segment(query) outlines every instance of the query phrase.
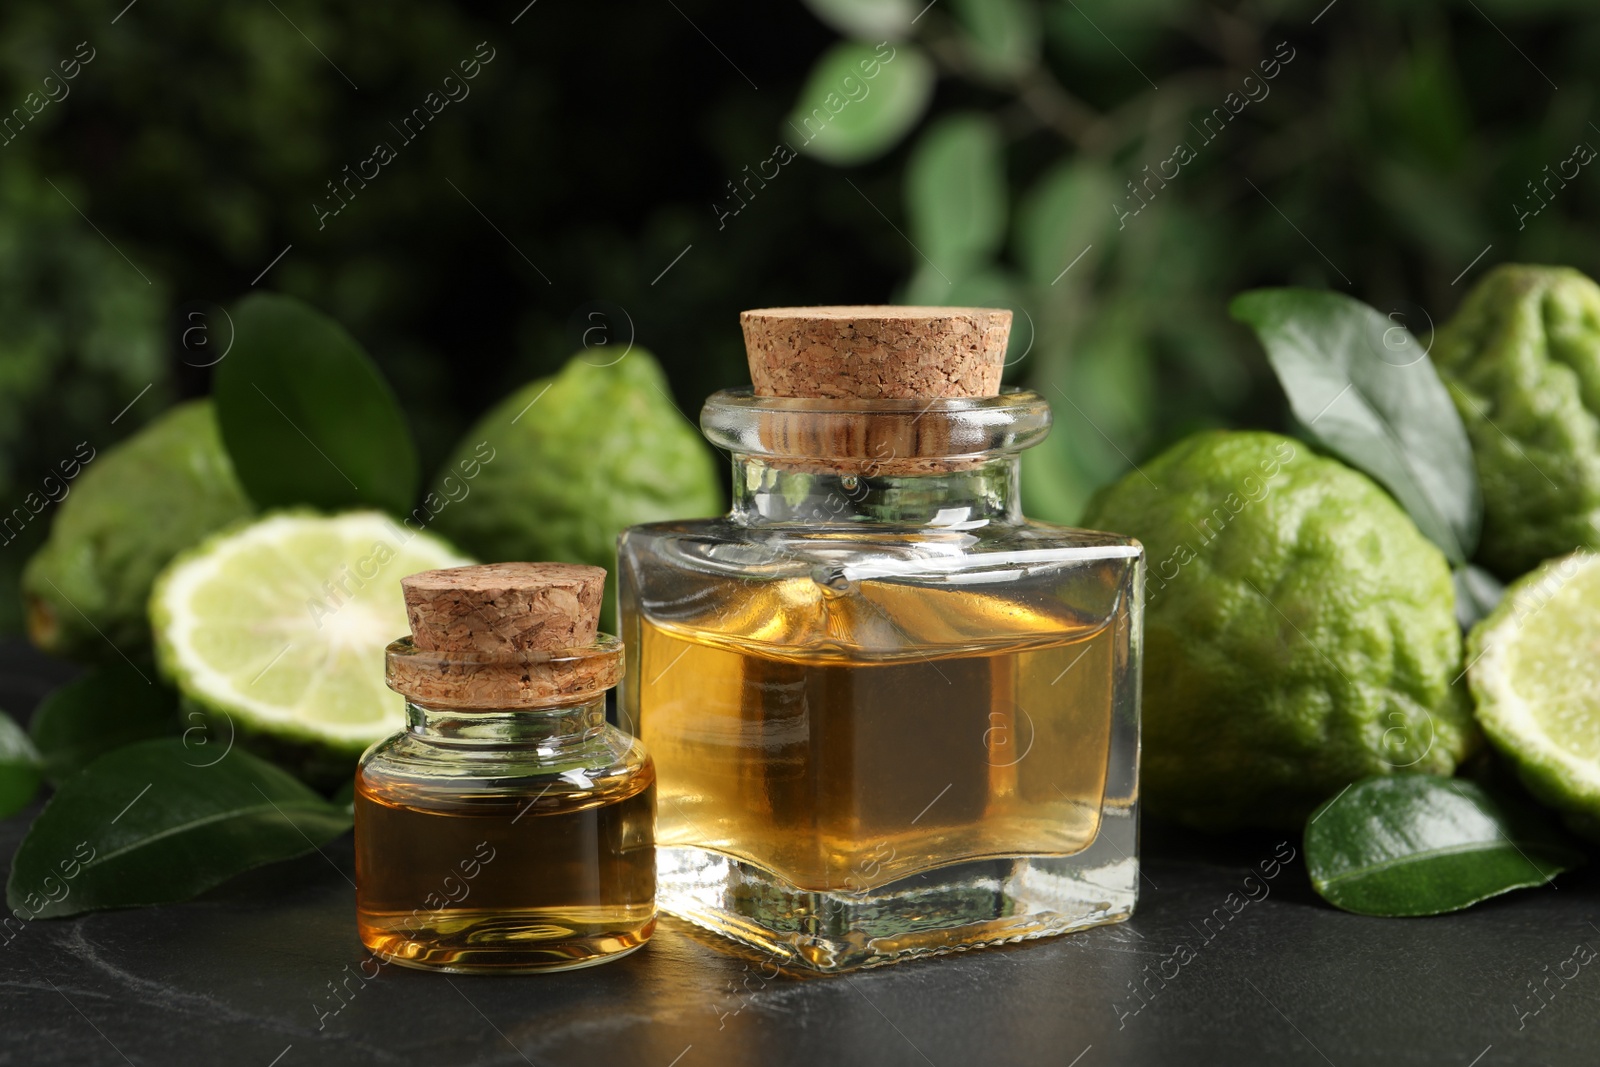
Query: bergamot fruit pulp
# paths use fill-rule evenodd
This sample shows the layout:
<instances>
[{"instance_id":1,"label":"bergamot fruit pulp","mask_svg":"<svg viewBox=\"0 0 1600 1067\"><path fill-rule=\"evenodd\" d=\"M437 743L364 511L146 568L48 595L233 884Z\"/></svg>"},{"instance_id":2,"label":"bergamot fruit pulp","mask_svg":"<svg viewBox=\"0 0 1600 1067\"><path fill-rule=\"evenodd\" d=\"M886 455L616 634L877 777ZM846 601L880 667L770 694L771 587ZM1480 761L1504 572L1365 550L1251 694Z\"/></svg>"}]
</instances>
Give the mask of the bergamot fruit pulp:
<instances>
[{"instance_id":1,"label":"bergamot fruit pulp","mask_svg":"<svg viewBox=\"0 0 1600 1067\"><path fill-rule=\"evenodd\" d=\"M286 511L218 534L176 558L158 579L149 602L159 665L192 707L232 720L242 731L354 753L404 727L404 700L385 686L385 647L410 632L399 579L421 571L473 563L437 536L405 527L377 511L330 516Z\"/></svg>"}]
</instances>

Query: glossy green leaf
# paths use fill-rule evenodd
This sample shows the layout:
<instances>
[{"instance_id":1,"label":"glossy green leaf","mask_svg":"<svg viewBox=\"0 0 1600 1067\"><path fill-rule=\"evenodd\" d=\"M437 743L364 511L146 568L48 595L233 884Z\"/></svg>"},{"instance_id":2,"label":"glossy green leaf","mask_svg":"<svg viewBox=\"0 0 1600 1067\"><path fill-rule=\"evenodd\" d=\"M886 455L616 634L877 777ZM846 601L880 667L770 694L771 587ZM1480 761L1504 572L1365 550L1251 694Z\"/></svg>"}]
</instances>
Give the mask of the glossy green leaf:
<instances>
[{"instance_id":1,"label":"glossy green leaf","mask_svg":"<svg viewBox=\"0 0 1600 1067\"><path fill-rule=\"evenodd\" d=\"M1454 563L1464 563L1476 546L1481 520L1481 498L1472 454L1463 422L1421 343L1402 325L1364 303L1334 292L1300 289L1264 289L1242 293L1229 304L1232 317L1256 330L1296 415L1315 441L1384 485L1423 531Z\"/></svg>"},{"instance_id":2,"label":"glossy green leaf","mask_svg":"<svg viewBox=\"0 0 1600 1067\"><path fill-rule=\"evenodd\" d=\"M58 784L103 754L129 744L175 732L177 721L177 694L162 683L153 667L118 663L96 668L49 693L36 711L30 725L30 735L40 755L44 777Z\"/></svg>"},{"instance_id":3,"label":"glossy green leaf","mask_svg":"<svg viewBox=\"0 0 1600 1067\"><path fill-rule=\"evenodd\" d=\"M1491 612L1504 595L1505 586L1489 572L1475 565L1469 564L1455 569L1452 574L1456 600L1456 619L1465 631Z\"/></svg>"},{"instance_id":4,"label":"glossy green leaf","mask_svg":"<svg viewBox=\"0 0 1600 1067\"><path fill-rule=\"evenodd\" d=\"M931 98L935 77L933 66L921 52L910 44L881 44L875 47L853 42L841 42L819 57L788 120L792 146L826 162L843 166L871 160L891 149L921 117Z\"/></svg>"},{"instance_id":5,"label":"glossy green leaf","mask_svg":"<svg viewBox=\"0 0 1600 1067\"><path fill-rule=\"evenodd\" d=\"M8 908L28 918L58 917L99 909L184 901L250 868L304 854L350 827L348 811L326 800L277 767L236 748L218 763L206 766L178 739L155 739L110 752L64 783L40 814L16 853L7 887Z\"/></svg>"},{"instance_id":6,"label":"glossy green leaf","mask_svg":"<svg viewBox=\"0 0 1600 1067\"><path fill-rule=\"evenodd\" d=\"M410 508L419 487L419 464L413 438L391 390L359 344L335 320L293 298L263 293L246 299L233 311L234 343L227 356L216 367L214 392L221 433L241 483L261 508L308 505L329 510L375 506L397 514Z\"/></svg>"},{"instance_id":7,"label":"glossy green leaf","mask_svg":"<svg viewBox=\"0 0 1600 1067\"><path fill-rule=\"evenodd\" d=\"M951 0L951 8L963 32L963 44L970 61L979 73L995 78L1013 77L1025 71L1038 60L1040 48L1040 19L1034 0Z\"/></svg>"},{"instance_id":8,"label":"glossy green leaf","mask_svg":"<svg viewBox=\"0 0 1600 1067\"><path fill-rule=\"evenodd\" d=\"M1305 858L1316 892L1336 907L1362 915L1421 916L1455 911L1511 890L1546 884L1556 875L1582 863L1584 858L1545 817L1524 805L1497 796L1468 780L1426 775L1394 775L1363 779L1317 809L1308 821L1305 837Z\"/></svg>"},{"instance_id":9,"label":"glossy green leaf","mask_svg":"<svg viewBox=\"0 0 1600 1067\"><path fill-rule=\"evenodd\" d=\"M822 21L843 35L867 42L898 41L908 34L919 9L913 0L805 0L806 6Z\"/></svg>"},{"instance_id":10,"label":"glossy green leaf","mask_svg":"<svg viewBox=\"0 0 1600 1067\"><path fill-rule=\"evenodd\" d=\"M27 734L9 715L0 711L0 817L8 816L27 806L37 793L41 779L38 755Z\"/></svg>"},{"instance_id":11,"label":"glossy green leaf","mask_svg":"<svg viewBox=\"0 0 1600 1067\"><path fill-rule=\"evenodd\" d=\"M1115 199L1112 183L1101 167L1074 160L1056 166L1037 180L1022 199L1018 209L1013 243L1017 257L1030 281L1041 287L1057 286L1064 277L1076 280L1092 277L1095 262L1108 248L1107 231L1112 215L1107 206Z\"/></svg>"},{"instance_id":12,"label":"glossy green leaf","mask_svg":"<svg viewBox=\"0 0 1600 1067\"><path fill-rule=\"evenodd\" d=\"M1006 226L1007 192L1002 139L996 123L984 114L966 113L947 116L931 124L919 139L909 158L906 175L906 206L911 240L923 256L952 278L967 273L971 266L990 258L1001 246Z\"/></svg>"}]
</instances>

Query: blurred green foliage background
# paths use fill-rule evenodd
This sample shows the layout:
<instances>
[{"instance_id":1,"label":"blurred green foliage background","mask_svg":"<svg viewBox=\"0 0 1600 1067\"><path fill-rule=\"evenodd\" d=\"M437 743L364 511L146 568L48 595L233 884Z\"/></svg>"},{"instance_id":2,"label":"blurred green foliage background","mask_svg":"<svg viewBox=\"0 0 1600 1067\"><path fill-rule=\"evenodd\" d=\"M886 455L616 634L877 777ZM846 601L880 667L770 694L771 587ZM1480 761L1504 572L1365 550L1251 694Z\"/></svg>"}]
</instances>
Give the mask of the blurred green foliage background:
<instances>
[{"instance_id":1,"label":"blurred green foliage background","mask_svg":"<svg viewBox=\"0 0 1600 1067\"><path fill-rule=\"evenodd\" d=\"M521 383L553 371L577 348L636 339L663 360L679 407L692 418L707 392L746 380L736 312L752 306L883 301L1004 304L1017 310L1010 379L1042 390L1056 406L1057 430L1027 462L1027 508L1040 518L1072 521L1091 490L1179 435L1208 424L1282 425L1283 402L1253 341L1225 316L1226 298L1254 284L1340 288L1423 333L1449 315L1475 274L1508 259L1568 264L1600 274L1594 175L1547 181L1579 141L1600 145L1594 112L1600 24L1579 0L1316 0L1207 3L1173 0L836 0L754 5L715 0L507 3L144 0L19 0L0 13L0 198L0 510L10 514L83 440L103 449L180 397L204 393L229 329L220 309L254 287L296 294L335 316L373 353L402 398L431 471L472 421ZM48 526L48 507L0 550L0 621L14 629L16 572ZM409 142L396 128L433 93L454 95ZM375 177L331 190L381 142L396 150ZM459 64L493 53L468 82Z\"/></svg>"}]
</instances>

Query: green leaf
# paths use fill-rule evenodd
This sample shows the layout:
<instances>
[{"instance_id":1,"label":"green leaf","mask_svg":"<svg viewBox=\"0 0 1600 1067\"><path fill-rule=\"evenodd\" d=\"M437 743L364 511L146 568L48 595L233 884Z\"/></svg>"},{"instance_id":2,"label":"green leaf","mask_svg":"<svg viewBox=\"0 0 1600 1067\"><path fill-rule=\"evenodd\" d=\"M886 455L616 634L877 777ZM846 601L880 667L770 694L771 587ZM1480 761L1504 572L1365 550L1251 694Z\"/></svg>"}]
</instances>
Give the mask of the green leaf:
<instances>
[{"instance_id":1,"label":"green leaf","mask_svg":"<svg viewBox=\"0 0 1600 1067\"><path fill-rule=\"evenodd\" d=\"M328 510L377 506L398 515L410 508L418 490L419 468L415 445L394 395L362 348L331 318L293 298L265 293L247 298L233 311L234 344L216 370L214 392L221 432L241 483L261 508L309 505Z\"/></svg>"},{"instance_id":2,"label":"green leaf","mask_svg":"<svg viewBox=\"0 0 1600 1067\"><path fill-rule=\"evenodd\" d=\"M0 817L6 817L26 807L37 793L41 779L38 755L26 732L8 715L0 711Z\"/></svg>"},{"instance_id":3,"label":"green leaf","mask_svg":"<svg viewBox=\"0 0 1600 1067\"><path fill-rule=\"evenodd\" d=\"M806 6L822 21L843 35L867 42L898 41L908 34L918 9L911 0L805 0Z\"/></svg>"},{"instance_id":4,"label":"green leaf","mask_svg":"<svg viewBox=\"0 0 1600 1067\"><path fill-rule=\"evenodd\" d=\"M1511 890L1546 884L1557 874L1583 863L1584 857L1538 812L1490 793L1471 781L1428 775L1394 775L1363 779L1320 807L1310 816L1305 835L1306 860L1315 890L1333 906L1363 915L1420 916L1455 911Z\"/></svg>"},{"instance_id":5,"label":"green leaf","mask_svg":"<svg viewBox=\"0 0 1600 1067\"><path fill-rule=\"evenodd\" d=\"M1037 62L1040 49L1040 23L1038 10L1032 0L950 0L957 21L963 31L963 43L970 61L980 74L999 79L1013 77L1020 74Z\"/></svg>"},{"instance_id":6,"label":"green leaf","mask_svg":"<svg viewBox=\"0 0 1600 1067\"><path fill-rule=\"evenodd\" d=\"M1113 199L1113 185L1100 166L1072 160L1055 167L1034 183L1019 205L1013 243L1017 257L1030 281L1041 287L1050 287L1063 277L1075 280L1091 277L1098 255L1092 248L1107 249L1105 234L1112 215L1106 207Z\"/></svg>"},{"instance_id":7,"label":"green leaf","mask_svg":"<svg viewBox=\"0 0 1600 1067\"><path fill-rule=\"evenodd\" d=\"M329 799L331 803L347 810L353 810L353 806L355 791L355 781L352 776L344 782L333 794Z\"/></svg>"},{"instance_id":8,"label":"green leaf","mask_svg":"<svg viewBox=\"0 0 1600 1067\"><path fill-rule=\"evenodd\" d=\"M1256 330L1295 413L1315 441L1384 485L1404 507L1421 530L1454 563L1465 563L1476 546L1481 520L1481 499L1471 450L1461 418L1421 344L1403 326L1357 300L1333 292L1299 289L1260 289L1238 295L1230 305L1231 316Z\"/></svg>"},{"instance_id":9,"label":"green leaf","mask_svg":"<svg viewBox=\"0 0 1600 1067\"><path fill-rule=\"evenodd\" d=\"M1475 623L1489 614L1503 597L1505 586L1489 572L1473 564L1469 564L1455 569L1452 574L1456 600L1456 614L1458 622L1464 630L1470 629Z\"/></svg>"},{"instance_id":10,"label":"green leaf","mask_svg":"<svg viewBox=\"0 0 1600 1067\"><path fill-rule=\"evenodd\" d=\"M160 682L153 668L143 668L143 674L131 664L121 662L94 669L49 693L30 722L31 737L40 754L44 776L57 785L105 753L135 742L172 733L177 723L177 695Z\"/></svg>"},{"instance_id":11,"label":"green leaf","mask_svg":"<svg viewBox=\"0 0 1600 1067\"><path fill-rule=\"evenodd\" d=\"M1001 135L993 120L979 113L963 113L940 118L921 135L908 161L906 175L906 207L911 238L921 253L952 278L967 273L972 266L991 257L1001 246L1006 227L1007 191Z\"/></svg>"},{"instance_id":12,"label":"green leaf","mask_svg":"<svg viewBox=\"0 0 1600 1067\"><path fill-rule=\"evenodd\" d=\"M7 887L8 907L30 918L57 917L108 908L184 901L250 868L304 854L350 828L350 815L277 767L236 748L217 764L196 767L194 755L177 739L155 739L110 752L64 783L40 814L16 853Z\"/></svg>"},{"instance_id":13,"label":"green leaf","mask_svg":"<svg viewBox=\"0 0 1600 1067\"><path fill-rule=\"evenodd\" d=\"M1071 526L1079 522L1096 487L1095 481L1085 472L1071 441L1061 434L1054 434L1022 454L1021 483L1024 513L1046 522Z\"/></svg>"},{"instance_id":14,"label":"green leaf","mask_svg":"<svg viewBox=\"0 0 1600 1067\"><path fill-rule=\"evenodd\" d=\"M816 63L788 121L799 150L834 165L853 165L878 157L895 145L919 119L929 103L934 83L934 67L920 51L908 44L871 46L843 41L826 51Z\"/></svg>"}]
</instances>

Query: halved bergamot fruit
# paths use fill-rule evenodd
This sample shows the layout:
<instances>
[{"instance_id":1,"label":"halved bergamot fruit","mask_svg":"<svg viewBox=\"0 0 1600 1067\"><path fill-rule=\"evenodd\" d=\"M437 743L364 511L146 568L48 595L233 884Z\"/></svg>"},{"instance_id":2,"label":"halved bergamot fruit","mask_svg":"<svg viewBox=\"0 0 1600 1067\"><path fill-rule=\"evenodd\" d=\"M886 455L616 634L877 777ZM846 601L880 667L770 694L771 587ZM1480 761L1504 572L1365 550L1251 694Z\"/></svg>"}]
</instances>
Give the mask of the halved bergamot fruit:
<instances>
[{"instance_id":1,"label":"halved bergamot fruit","mask_svg":"<svg viewBox=\"0 0 1600 1067\"><path fill-rule=\"evenodd\" d=\"M149 608L160 669L178 686L189 706L236 720L242 730L292 742L308 742L355 753L404 727L403 699L384 685L384 646L409 631L399 579L421 571L473 563L442 539L401 525L380 512L353 512L334 516L285 511L219 533L176 557L155 581Z\"/></svg>"},{"instance_id":2,"label":"halved bergamot fruit","mask_svg":"<svg viewBox=\"0 0 1600 1067\"><path fill-rule=\"evenodd\" d=\"M1600 841L1600 554L1579 552L1551 560L1510 586L1498 607L1472 630L1468 640L1469 680L1477 705L1477 716L1491 743L1513 762L1528 789L1542 801L1564 812L1573 830Z\"/></svg>"}]
</instances>

